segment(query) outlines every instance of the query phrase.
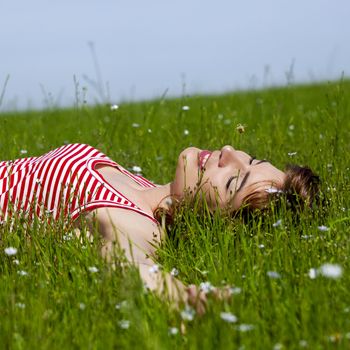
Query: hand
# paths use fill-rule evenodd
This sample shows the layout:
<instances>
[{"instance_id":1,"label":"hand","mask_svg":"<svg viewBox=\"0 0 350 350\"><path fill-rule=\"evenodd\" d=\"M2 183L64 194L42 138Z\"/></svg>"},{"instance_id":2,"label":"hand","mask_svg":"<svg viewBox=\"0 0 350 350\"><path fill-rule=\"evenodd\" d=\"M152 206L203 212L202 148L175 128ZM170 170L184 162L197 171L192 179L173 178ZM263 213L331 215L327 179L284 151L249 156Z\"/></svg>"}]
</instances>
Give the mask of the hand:
<instances>
[{"instance_id":1,"label":"hand","mask_svg":"<svg viewBox=\"0 0 350 350\"><path fill-rule=\"evenodd\" d=\"M187 295L186 301L189 305L193 307L197 313L197 314L202 315L205 313L206 309L207 302L207 298L206 293L197 286L192 284L186 288L186 291Z\"/></svg>"},{"instance_id":2,"label":"hand","mask_svg":"<svg viewBox=\"0 0 350 350\"><path fill-rule=\"evenodd\" d=\"M212 293L214 297L216 300L227 301L231 298L232 294L232 288L229 286L224 286L222 287L218 287L214 289Z\"/></svg>"},{"instance_id":3,"label":"hand","mask_svg":"<svg viewBox=\"0 0 350 350\"><path fill-rule=\"evenodd\" d=\"M186 301L189 305L193 307L199 315L203 315L205 313L207 305L208 296L210 296L216 300L221 301L227 301L231 298L232 294L231 288L229 286L221 287L215 287L208 292L208 293L204 291L199 287L195 285L191 284L186 289L187 296Z\"/></svg>"}]
</instances>

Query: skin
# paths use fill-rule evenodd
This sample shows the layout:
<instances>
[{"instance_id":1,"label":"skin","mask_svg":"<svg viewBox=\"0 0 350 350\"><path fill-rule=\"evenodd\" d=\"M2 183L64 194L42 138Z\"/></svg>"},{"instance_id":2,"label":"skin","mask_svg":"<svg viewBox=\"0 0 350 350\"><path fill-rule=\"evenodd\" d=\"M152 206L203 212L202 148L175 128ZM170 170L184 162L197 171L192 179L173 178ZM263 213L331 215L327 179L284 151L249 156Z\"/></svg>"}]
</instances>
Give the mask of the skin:
<instances>
[{"instance_id":1,"label":"skin","mask_svg":"<svg viewBox=\"0 0 350 350\"><path fill-rule=\"evenodd\" d=\"M201 149L191 147L184 150L179 156L174 180L170 183L152 188L145 188L141 187L128 177L115 168L107 166L97 167L96 170L114 187L151 216L158 207L168 208L168 203L166 199L172 196L181 199L187 194L193 195L197 190L204 197L211 209L229 207L233 209L239 208L248 192L252 190L259 190L263 191L272 187L277 187L281 186L285 177L284 173L266 161L253 160L247 153L235 150L232 146L224 146L221 150L213 151L205 164L204 169L201 169ZM150 289L161 295L166 292L171 300L177 302L184 301L196 306L198 312L203 312L205 300L205 295L194 286L186 287L177 279L166 273L158 273L150 272L150 268L154 265L154 244L160 243L163 233L161 226L144 216L129 210L105 207L86 214L87 221L92 226L97 227L105 242L102 248L102 254L111 262L117 246L123 250L127 259L139 268L141 277Z\"/></svg>"},{"instance_id":2,"label":"skin","mask_svg":"<svg viewBox=\"0 0 350 350\"><path fill-rule=\"evenodd\" d=\"M268 162L263 160L254 159L245 152L236 150L231 146L226 145L221 150L213 151L206 163L202 175L199 166L198 156L202 150L192 147L186 149L180 154L174 182L172 184L172 192L181 198L184 187L189 192L195 192L199 187L201 193L204 195L209 206L213 209L217 207L224 208L229 205L234 210L238 209L242 204L245 197L251 189L264 191L272 187L278 187L282 186L285 176L284 172L278 169ZM225 186L230 182L228 189ZM241 186L244 179L243 188Z\"/></svg>"}]
</instances>

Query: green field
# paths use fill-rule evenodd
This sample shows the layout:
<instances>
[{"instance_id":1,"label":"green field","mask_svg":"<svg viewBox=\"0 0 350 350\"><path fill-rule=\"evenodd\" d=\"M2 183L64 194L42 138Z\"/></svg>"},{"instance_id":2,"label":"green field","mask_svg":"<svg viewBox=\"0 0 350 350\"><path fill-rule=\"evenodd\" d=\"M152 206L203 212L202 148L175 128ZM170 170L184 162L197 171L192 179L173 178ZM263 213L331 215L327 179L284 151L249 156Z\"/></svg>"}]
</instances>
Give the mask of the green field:
<instances>
[{"instance_id":1,"label":"green field","mask_svg":"<svg viewBox=\"0 0 350 350\"><path fill-rule=\"evenodd\" d=\"M181 310L173 310L167 302L144 290L133 268L110 270L99 255L100 242L97 236L93 243L76 238L62 223L35 225L29 228L21 221L0 224L0 348L5 349L140 349L346 349L350 349L350 183L350 81L307 86L291 86L260 91L240 92L217 96L195 96L136 103L121 103L116 111L108 105L90 107L79 103L72 109L49 108L43 111L1 113L0 118L0 160L39 155L65 143L87 143L93 145L127 168L137 165L142 168L143 175L158 184L172 181L179 151L191 145L215 150L228 143L259 158L265 158L281 169L287 163L309 164L322 178L322 190L328 202L326 210L303 211L298 221L282 207L263 222L257 218L246 226L238 219L198 216L195 211L187 211L158 250L158 263L166 271L176 268L182 281L197 284L208 281L215 286L231 286L234 293L228 300L220 301L210 298L205 316L194 315L193 320L182 320ZM4 250L9 247L17 248L16 255L8 255ZM225 321L223 312L236 316ZM237 129L238 124L245 126L242 134Z\"/></svg>"}]
</instances>

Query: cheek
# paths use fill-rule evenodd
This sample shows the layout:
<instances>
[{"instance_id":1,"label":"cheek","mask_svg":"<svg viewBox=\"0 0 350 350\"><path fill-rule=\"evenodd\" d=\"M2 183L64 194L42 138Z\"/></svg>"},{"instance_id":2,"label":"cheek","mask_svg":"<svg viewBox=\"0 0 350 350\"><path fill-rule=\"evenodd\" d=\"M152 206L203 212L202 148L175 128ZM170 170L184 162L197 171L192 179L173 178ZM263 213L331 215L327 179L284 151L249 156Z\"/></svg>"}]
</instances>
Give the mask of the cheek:
<instances>
[{"instance_id":1,"label":"cheek","mask_svg":"<svg viewBox=\"0 0 350 350\"><path fill-rule=\"evenodd\" d=\"M226 207L229 202L230 196L227 192L224 185L223 186L224 180L219 176L210 177L208 173L207 176L203 176L203 179L201 189L202 196L204 197L209 207L209 208L213 209L218 208L222 208Z\"/></svg>"},{"instance_id":2,"label":"cheek","mask_svg":"<svg viewBox=\"0 0 350 350\"><path fill-rule=\"evenodd\" d=\"M227 207L229 203L229 202L215 187L211 187L209 188L203 188L201 192L200 191L201 197L206 200L205 201L207 204L209 209L213 211L217 209L223 209Z\"/></svg>"}]
</instances>

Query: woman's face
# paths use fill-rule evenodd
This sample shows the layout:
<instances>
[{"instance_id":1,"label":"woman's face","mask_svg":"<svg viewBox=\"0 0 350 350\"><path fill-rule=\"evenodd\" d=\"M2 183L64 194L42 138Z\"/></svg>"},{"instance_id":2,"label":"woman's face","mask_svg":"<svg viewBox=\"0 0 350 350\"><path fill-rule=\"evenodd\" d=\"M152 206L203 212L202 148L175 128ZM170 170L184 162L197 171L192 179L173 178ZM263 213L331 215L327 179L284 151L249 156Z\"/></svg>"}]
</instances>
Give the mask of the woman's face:
<instances>
[{"instance_id":1,"label":"woman's face","mask_svg":"<svg viewBox=\"0 0 350 350\"><path fill-rule=\"evenodd\" d=\"M234 209L238 209L242 204L244 199L249 192L259 190L264 191L276 186L277 187L281 186L285 178L285 174L265 160L261 160L255 159L246 153L241 151L236 150L231 146L224 146L221 150L213 151L202 150L194 147L188 148L181 152L179 157L174 181L172 184L172 193L182 199L186 193L192 195L199 189L199 193L204 196L210 208L214 209L217 207L224 208L229 205Z\"/></svg>"}]
</instances>

